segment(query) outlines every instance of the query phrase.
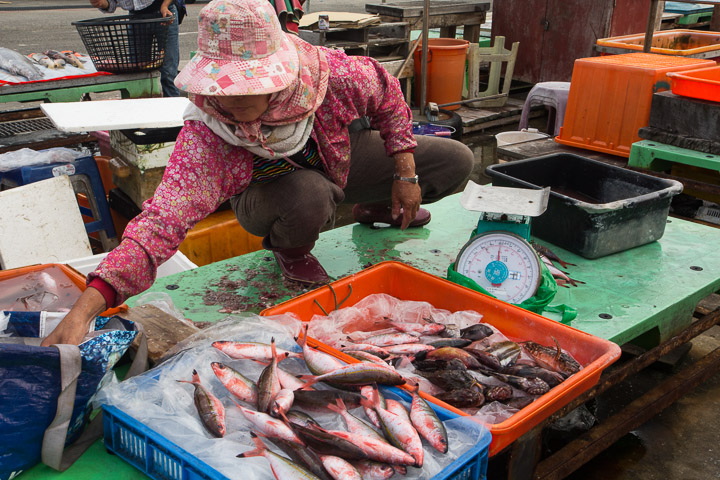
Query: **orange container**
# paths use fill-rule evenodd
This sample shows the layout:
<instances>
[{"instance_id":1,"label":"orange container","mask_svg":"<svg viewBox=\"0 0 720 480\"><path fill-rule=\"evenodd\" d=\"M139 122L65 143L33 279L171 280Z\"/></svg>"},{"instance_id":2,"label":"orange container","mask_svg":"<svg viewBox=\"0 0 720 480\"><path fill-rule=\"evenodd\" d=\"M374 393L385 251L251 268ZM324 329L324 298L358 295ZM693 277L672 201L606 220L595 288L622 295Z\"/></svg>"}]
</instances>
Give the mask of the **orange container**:
<instances>
[{"instance_id":1,"label":"orange container","mask_svg":"<svg viewBox=\"0 0 720 480\"><path fill-rule=\"evenodd\" d=\"M720 56L720 32L716 32L682 29L669 30L654 32L650 53L681 56L693 56L717 51L717 56ZM598 46L621 49L631 51L643 51L644 46L645 34L641 33L600 39L596 42Z\"/></svg>"},{"instance_id":2,"label":"orange container","mask_svg":"<svg viewBox=\"0 0 720 480\"><path fill-rule=\"evenodd\" d=\"M666 73L713 66L715 62L708 60L642 53L623 54L579 59L575 61L564 121L559 134L555 139L558 143L625 157L629 157L632 143L639 141L638 130L648 124L653 93L670 89L670 81Z\"/></svg>"},{"instance_id":3,"label":"orange container","mask_svg":"<svg viewBox=\"0 0 720 480\"><path fill-rule=\"evenodd\" d=\"M495 455L525 433L598 382L601 372L620 357L620 349L616 344L554 321L398 262L388 261L331 283L334 293L328 288L319 288L260 312L264 316L293 313L303 321L310 321L315 314L324 314L316 301L327 311L334 310L335 300L347 297L342 306L352 306L369 295L383 293L403 300L428 302L435 307L451 311L473 310L483 314L483 321L496 327L512 341L530 340L547 345L554 345L554 338L583 365L583 369L503 422L488 426L492 436L489 454ZM354 364L357 360L331 347L309 338L307 343L350 363ZM465 412L422 392L422 396L429 401L461 416L468 416Z\"/></svg>"},{"instance_id":4,"label":"orange container","mask_svg":"<svg viewBox=\"0 0 720 480\"><path fill-rule=\"evenodd\" d=\"M180 245L179 250L198 266L202 266L262 249L262 238L249 233L240 226L232 210L225 210L214 213L197 223Z\"/></svg>"},{"instance_id":5,"label":"orange container","mask_svg":"<svg viewBox=\"0 0 720 480\"><path fill-rule=\"evenodd\" d=\"M714 66L712 67L692 70L684 72L672 72L668 74L671 84L671 90L674 94L689 97L716 102L720 102L720 66Z\"/></svg>"},{"instance_id":6,"label":"orange container","mask_svg":"<svg viewBox=\"0 0 720 480\"><path fill-rule=\"evenodd\" d=\"M465 72L465 65L469 42L465 40L446 38L430 38L428 44L427 78L426 93L426 101L441 104L456 102L462 100L462 91ZM421 108L420 103L421 81L421 63L422 41L414 51L414 72L416 96L415 101L416 105ZM449 110L458 109L461 105L442 107Z\"/></svg>"},{"instance_id":7,"label":"orange container","mask_svg":"<svg viewBox=\"0 0 720 480\"><path fill-rule=\"evenodd\" d=\"M30 274L38 272L44 272L49 274L54 280L59 291L68 296L69 303L73 303L86 288L86 277L68 265L52 263L54 264L41 264L0 271L0 306L0 310L10 308L8 301L14 295L11 291L24 286L25 282L24 277ZM121 311L125 311L128 307L124 304L108 310L100 314L103 316L111 316ZM26 293L33 293L26 290Z\"/></svg>"}]
</instances>

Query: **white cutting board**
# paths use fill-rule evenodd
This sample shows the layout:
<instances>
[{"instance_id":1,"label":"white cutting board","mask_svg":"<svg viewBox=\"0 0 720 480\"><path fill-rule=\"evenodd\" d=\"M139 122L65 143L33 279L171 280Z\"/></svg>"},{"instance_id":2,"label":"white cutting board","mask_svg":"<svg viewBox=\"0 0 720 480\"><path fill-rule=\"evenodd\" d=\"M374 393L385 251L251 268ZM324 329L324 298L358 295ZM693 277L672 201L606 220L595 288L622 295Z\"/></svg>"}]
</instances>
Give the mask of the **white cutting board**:
<instances>
[{"instance_id":1,"label":"white cutting board","mask_svg":"<svg viewBox=\"0 0 720 480\"><path fill-rule=\"evenodd\" d=\"M67 174L5 190L0 193L0 223L2 230L0 237L0 268L9 269L35 264L54 263L62 262L68 259L89 256L92 252L74 190Z\"/></svg>"},{"instance_id":2,"label":"white cutting board","mask_svg":"<svg viewBox=\"0 0 720 480\"><path fill-rule=\"evenodd\" d=\"M84 132L100 130L115 130L145 128L159 128L183 126L183 113L190 101L184 97L163 97L159 98L131 99L58 103L45 103L40 105L41 109L59 131L68 132Z\"/></svg>"}]
</instances>

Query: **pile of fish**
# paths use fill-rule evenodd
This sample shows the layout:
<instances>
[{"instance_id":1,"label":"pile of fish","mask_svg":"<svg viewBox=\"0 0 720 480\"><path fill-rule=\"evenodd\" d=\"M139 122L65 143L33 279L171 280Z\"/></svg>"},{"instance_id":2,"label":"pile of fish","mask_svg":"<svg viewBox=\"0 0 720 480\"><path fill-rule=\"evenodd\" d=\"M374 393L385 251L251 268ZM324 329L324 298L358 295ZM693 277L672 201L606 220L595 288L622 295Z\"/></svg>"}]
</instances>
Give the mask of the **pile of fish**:
<instances>
[{"instance_id":1,"label":"pile of fish","mask_svg":"<svg viewBox=\"0 0 720 480\"><path fill-rule=\"evenodd\" d=\"M284 480L305 479L338 480L387 479L396 474L404 475L409 467L422 468L424 457L424 442L443 454L448 452L448 436L443 424L415 388L409 410L401 403L384 397L376 385L401 385L406 381L393 367L383 362L364 362L347 364L306 344L307 327L305 334L297 343L302 347L302 354L276 348L274 339L269 344L246 342L215 341L212 346L229 357L228 363L214 362L210 365L216 377L233 396L233 405L252 426L250 433L256 449L236 455L241 458L262 456L269 462L275 478ZM226 433L226 406L201 381L197 372L193 371L192 380L177 380L194 385L194 403L201 421L208 432L216 437L224 437ZM343 419L348 430L333 430L323 427L307 413L319 410L334 412ZM252 361L265 365L255 382L228 364L232 360ZM290 357L301 358L312 375L297 376L285 370L280 362ZM349 411L362 407L370 423L354 415ZM287 455L280 455L268 449L266 441ZM326 388L317 388L321 382Z\"/></svg>"},{"instance_id":2,"label":"pile of fish","mask_svg":"<svg viewBox=\"0 0 720 480\"><path fill-rule=\"evenodd\" d=\"M419 322L401 322L385 317L382 325L390 325L395 331L382 330L380 334L366 332L366 336L357 342L351 342L351 338L359 339L357 332L345 342L335 346L345 353L363 361L384 364L389 360L396 365L412 365L414 374L423 377L441 390L435 397L457 408L477 409L488 403L497 401L516 409L522 408L561 383L583 367L555 341L556 346L547 346L531 341L513 342L500 335L502 341L492 340L498 338L497 331L483 322L458 330L454 326L436 323L429 319Z\"/></svg>"},{"instance_id":3,"label":"pile of fish","mask_svg":"<svg viewBox=\"0 0 720 480\"><path fill-rule=\"evenodd\" d=\"M14 50L6 48L0 47L0 68L12 75L23 77L30 81L44 79L44 74L38 67L38 65L51 69L62 68L68 64L80 69L84 69L84 63L77 57L76 52L66 51L62 52L54 50L47 50L42 53L34 53L26 56Z\"/></svg>"}]
</instances>

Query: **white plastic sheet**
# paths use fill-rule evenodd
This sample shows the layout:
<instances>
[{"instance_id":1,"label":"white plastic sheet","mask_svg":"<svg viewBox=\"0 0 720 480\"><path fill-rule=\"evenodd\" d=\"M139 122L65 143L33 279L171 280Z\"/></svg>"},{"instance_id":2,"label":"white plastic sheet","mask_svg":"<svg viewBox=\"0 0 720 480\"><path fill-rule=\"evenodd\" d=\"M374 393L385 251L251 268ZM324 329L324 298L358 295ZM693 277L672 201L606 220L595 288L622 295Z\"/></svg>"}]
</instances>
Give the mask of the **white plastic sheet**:
<instances>
[{"instance_id":1,"label":"white plastic sheet","mask_svg":"<svg viewBox=\"0 0 720 480\"><path fill-rule=\"evenodd\" d=\"M61 147L47 149L38 151L27 148L23 148L18 150L0 154L0 172L4 172L25 166L49 164L50 163L71 163L77 158L89 155L89 152L82 152L67 148Z\"/></svg>"},{"instance_id":2,"label":"white plastic sheet","mask_svg":"<svg viewBox=\"0 0 720 480\"><path fill-rule=\"evenodd\" d=\"M216 361L224 363L256 381L264 366L250 360L233 360L210 346L212 342L220 340L261 342L268 343L274 338L278 348L301 351L294 340L300 332L301 322L288 315L271 317L231 317L194 335L178 349L179 353L159 366L137 377L105 387L96 398L96 404L110 403L228 477L246 480L265 480L273 478L267 461L260 457L238 459L235 455L254 448L249 432L251 426L233 404L231 395L213 374L209 363ZM450 450L444 455L426 445L423 469L408 468L407 479L430 479L479 441L482 437L476 429L468 428L467 419L460 418L445 422L449 437ZM220 439L212 437L201 424L193 402L193 386L176 380L190 380L193 369L197 370L203 385L222 401L226 410L226 436ZM322 413L306 411L323 426L329 429L345 429L340 416L329 411ZM283 368L295 374L309 374L303 362L297 358L289 358L281 362ZM362 408L351 410L357 417L365 418ZM270 448L280 454L271 444Z\"/></svg>"}]
</instances>

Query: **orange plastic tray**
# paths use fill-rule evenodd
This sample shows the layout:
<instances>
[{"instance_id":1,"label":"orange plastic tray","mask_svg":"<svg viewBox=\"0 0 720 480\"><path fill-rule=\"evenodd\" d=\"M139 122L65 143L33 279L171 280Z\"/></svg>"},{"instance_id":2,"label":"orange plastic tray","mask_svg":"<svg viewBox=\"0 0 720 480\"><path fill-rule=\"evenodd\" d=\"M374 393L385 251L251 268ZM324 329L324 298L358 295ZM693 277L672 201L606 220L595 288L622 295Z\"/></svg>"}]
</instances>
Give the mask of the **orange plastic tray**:
<instances>
[{"instance_id":1,"label":"orange plastic tray","mask_svg":"<svg viewBox=\"0 0 720 480\"><path fill-rule=\"evenodd\" d=\"M682 29L675 29L664 31L654 32L650 53L670 55L689 56L708 52L717 51L720 57L720 32L716 32ZM596 43L601 46L631 50L642 51L644 47L645 33L598 39Z\"/></svg>"},{"instance_id":2,"label":"orange plastic tray","mask_svg":"<svg viewBox=\"0 0 720 480\"><path fill-rule=\"evenodd\" d=\"M369 295L383 293L403 300L428 302L435 307L451 311L473 310L483 314L483 321L496 327L512 341L530 340L547 345L554 345L553 337L584 366L582 370L503 422L487 426L493 436L489 454L494 455L579 395L597 383L603 370L619 358L621 351L616 344L562 324L401 263L388 261L331 283L338 301L349 295L342 306L352 306ZM322 287L262 311L261 315L266 316L293 313L303 321L310 321L314 315L323 313L316 301L327 311L332 311L336 303L330 288ZM308 344L350 363L354 364L357 360L331 347L309 338ZM463 417L466 413L421 391L423 398Z\"/></svg>"},{"instance_id":3,"label":"orange plastic tray","mask_svg":"<svg viewBox=\"0 0 720 480\"><path fill-rule=\"evenodd\" d=\"M84 291L86 288L86 277L75 269L67 265L53 263L51 264L41 264L33 265L0 271L0 289L2 286L2 281L22 275L47 269L53 267L60 269L80 290ZM102 316L111 316L120 312L128 309L127 305L123 304L107 310L101 313Z\"/></svg>"},{"instance_id":4,"label":"orange plastic tray","mask_svg":"<svg viewBox=\"0 0 720 480\"><path fill-rule=\"evenodd\" d=\"M559 134L555 139L558 143L629 158L631 144L641 140L638 134L639 129L648 125L653 93L670 89L670 81L666 73L715 66L715 61L709 60L641 53L584 58L575 61L564 121Z\"/></svg>"},{"instance_id":5,"label":"orange plastic tray","mask_svg":"<svg viewBox=\"0 0 720 480\"><path fill-rule=\"evenodd\" d=\"M674 94L689 97L716 102L720 102L720 66L714 66L714 67L698 69L682 72L675 72L667 73L671 83L671 90Z\"/></svg>"}]
</instances>

